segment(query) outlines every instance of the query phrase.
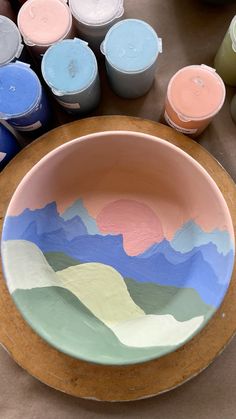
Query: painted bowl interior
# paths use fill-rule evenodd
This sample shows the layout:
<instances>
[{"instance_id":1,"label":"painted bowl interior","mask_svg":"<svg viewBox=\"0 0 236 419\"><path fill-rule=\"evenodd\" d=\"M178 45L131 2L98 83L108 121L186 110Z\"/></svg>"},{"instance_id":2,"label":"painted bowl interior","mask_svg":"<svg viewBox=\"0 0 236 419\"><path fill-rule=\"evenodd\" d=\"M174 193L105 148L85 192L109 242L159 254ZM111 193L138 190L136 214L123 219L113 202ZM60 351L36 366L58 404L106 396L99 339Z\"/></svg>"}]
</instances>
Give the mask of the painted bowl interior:
<instances>
[{"instance_id":1,"label":"painted bowl interior","mask_svg":"<svg viewBox=\"0 0 236 419\"><path fill-rule=\"evenodd\" d=\"M120 131L94 134L74 140L56 149L43 158L25 177L18 187L10 203L4 223L2 241L2 257L5 276L10 293L23 316L36 332L48 342L63 352L77 358L97 363L115 365L138 363L162 356L178 348L200 331L220 305L229 285L234 261L234 234L229 210L219 189L204 169L183 151L163 140L140 133Z\"/></svg>"}]
</instances>

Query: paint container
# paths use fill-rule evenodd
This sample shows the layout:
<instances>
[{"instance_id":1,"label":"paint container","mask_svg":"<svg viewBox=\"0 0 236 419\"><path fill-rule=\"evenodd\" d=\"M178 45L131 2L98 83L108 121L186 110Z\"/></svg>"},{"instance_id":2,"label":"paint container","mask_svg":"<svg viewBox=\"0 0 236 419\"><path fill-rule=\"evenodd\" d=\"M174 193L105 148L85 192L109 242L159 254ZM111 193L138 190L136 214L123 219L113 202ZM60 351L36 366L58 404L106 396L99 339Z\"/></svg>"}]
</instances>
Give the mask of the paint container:
<instances>
[{"instance_id":1,"label":"paint container","mask_svg":"<svg viewBox=\"0 0 236 419\"><path fill-rule=\"evenodd\" d=\"M44 55L42 62L42 73L45 81L50 88L56 99L69 113L85 113L90 111L98 105L100 97L100 86L97 63L95 55L86 42L76 39L62 41L50 47Z\"/></svg>"},{"instance_id":2,"label":"paint container","mask_svg":"<svg viewBox=\"0 0 236 419\"><path fill-rule=\"evenodd\" d=\"M108 32L101 46L101 50L106 59L106 67L109 80L113 90L118 95L125 98L136 98L145 94L151 87L154 80L157 64L158 55L162 52L162 42L154 30L150 25L143 21L135 19L125 19L115 24Z\"/></svg>"},{"instance_id":3,"label":"paint container","mask_svg":"<svg viewBox=\"0 0 236 419\"><path fill-rule=\"evenodd\" d=\"M0 171L4 168L11 159L19 152L21 148L17 142L15 138L7 128L0 123Z\"/></svg>"},{"instance_id":4,"label":"paint container","mask_svg":"<svg viewBox=\"0 0 236 419\"><path fill-rule=\"evenodd\" d=\"M6 120L12 127L19 131L30 132L38 130L42 131L46 129L50 116L50 114L46 98L39 80L36 74L30 68L27 64L16 62L0 67L1 92L0 99L0 119Z\"/></svg>"},{"instance_id":5,"label":"paint container","mask_svg":"<svg viewBox=\"0 0 236 419\"><path fill-rule=\"evenodd\" d=\"M72 33L72 16L68 6L67 5L65 0L28 0L21 8L18 15L18 26L23 37L25 44L30 47L33 54L40 59L42 55L47 49L51 45L65 38L69 38Z\"/></svg>"},{"instance_id":6,"label":"paint container","mask_svg":"<svg viewBox=\"0 0 236 419\"><path fill-rule=\"evenodd\" d=\"M236 123L236 95L234 95L233 99L232 99L230 108L231 112L231 115L234 122Z\"/></svg>"},{"instance_id":7,"label":"paint container","mask_svg":"<svg viewBox=\"0 0 236 419\"><path fill-rule=\"evenodd\" d=\"M69 4L72 14L74 17L75 24L79 32L80 37L88 42L90 47L97 53L100 52L100 44L104 39L107 32L113 24L119 20L124 13L123 0L69 0Z\"/></svg>"},{"instance_id":8,"label":"paint container","mask_svg":"<svg viewBox=\"0 0 236 419\"><path fill-rule=\"evenodd\" d=\"M21 56L23 49L22 39L19 31L17 27L13 21L7 17L3 16L0 16L0 66L4 65L19 58Z\"/></svg>"},{"instance_id":9,"label":"paint container","mask_svg":"<svg viewBox=\"0 0 236 419\"><path fill-rule=\"evenodd\" d=\"M226 84L233 86L236 86L236 15L232 20L228 30L216 55L214 63L215 68Z\"/></svg>"},{"instance_id":10,"label":"paint container","mask_svg":"<svg viewBox=\"0 0 236 419\"><path fill-rule=\"evenodd\" d=\"M178 131L195 136L199 135L208 125L212 119L220 110L223 105L225 98L225 86L221 78L215 71L216 70L203 64L201 65L193 65L185 67L178 71L171 79L168 86L165 108L165 112L164 116L167 123L172 127Z\"/></svg>"}]
</instances>

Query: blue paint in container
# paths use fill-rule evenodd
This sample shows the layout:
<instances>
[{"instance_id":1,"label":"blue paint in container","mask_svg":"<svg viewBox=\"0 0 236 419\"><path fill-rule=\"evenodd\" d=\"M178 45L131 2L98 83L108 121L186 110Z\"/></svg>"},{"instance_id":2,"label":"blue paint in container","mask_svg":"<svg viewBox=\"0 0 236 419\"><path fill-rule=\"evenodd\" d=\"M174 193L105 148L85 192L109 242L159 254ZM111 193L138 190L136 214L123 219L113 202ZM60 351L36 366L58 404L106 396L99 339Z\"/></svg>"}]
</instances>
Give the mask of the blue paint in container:
<instances>
[{"instance_id":1,"label":"blue paint in container","mask_svg":"<svg viewBox=\"0 0 236 419\"><path fill-rule=\"evenodd\" d=\"M158 55L162 52L162 41L151 26L142 20L134 19L125 19L115 24L108 32L101 46L101 50L106 59L106 68L111 85L114 91L120 96L126 98L135 98L144 95L151 87L154 80L157 64Z\"/></svg>"},{"instance_id":2,"label":"blue paint in container","mask_svg":"<svg viewBox=\"0 0 236 419\"><path fill-rule=\"evenodd\" d=\"M29 65L18 62L14 62L0 68L0 119L6 120L12 126L19 131L31 132L39 129L44 130L47 126L50 116L50 112L44 91L38 78L34 71L30 69Z\"/></svg>"},{"instance_id":3,"label":"blue paint in container","mask_svg":"<svg viewBox=\"0 0 236 419\"><path fill-rule=\"evenodd\" d=\"M0 171L4 168L11 159L20 151L20 147L15 138L7 128L5 128L1 123L0 125Z\"/></svg>"},{"instance_id":4,"label":"blue paint in container","mask_svg":"<svg viewBox=\"0 0 236 419\"><path fill-rule=\"evenodd\" d=\"M76 38L72 40L64 40L50 47L43 56L42 65L42 73L45 81L50 88L58 102L70 113L75 113L82 114L90 111L98 105L100 98L100 85L96 58L92 50L88 47L87 43Z\"/></svg>"}]
</instances>

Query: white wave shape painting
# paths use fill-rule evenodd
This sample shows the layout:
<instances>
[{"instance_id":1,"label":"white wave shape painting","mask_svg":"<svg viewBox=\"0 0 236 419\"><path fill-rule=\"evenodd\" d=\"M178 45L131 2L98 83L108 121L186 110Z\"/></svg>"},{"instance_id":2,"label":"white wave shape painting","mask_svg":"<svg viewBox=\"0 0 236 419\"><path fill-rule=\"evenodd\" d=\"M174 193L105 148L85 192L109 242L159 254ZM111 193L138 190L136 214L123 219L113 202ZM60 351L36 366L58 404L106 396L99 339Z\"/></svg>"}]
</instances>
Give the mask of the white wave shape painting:
<instances>
[{"instance_id":1,"label":"white wave shape painting","mask_svg":"<svg viewBox=\"0 0 236 419\"><path fill-rule=\"evenodd\" d=\"M55 286L64 288L70 291L99 319L109 328L124 345L131 347L173 346L178 345L190 338L201 325L204 320L204 316L198 316L186 321L179 322L170 314L161 315L147 314L132 300L122 276L113 267L99 263L85 263L77 265L55 272L49 265L41 250L33 243L22 240L12 240L3 242L2 251L8 276L8 284L11 294L17 289L29 289L41 287Z\"/></svg>"}]
</instances>

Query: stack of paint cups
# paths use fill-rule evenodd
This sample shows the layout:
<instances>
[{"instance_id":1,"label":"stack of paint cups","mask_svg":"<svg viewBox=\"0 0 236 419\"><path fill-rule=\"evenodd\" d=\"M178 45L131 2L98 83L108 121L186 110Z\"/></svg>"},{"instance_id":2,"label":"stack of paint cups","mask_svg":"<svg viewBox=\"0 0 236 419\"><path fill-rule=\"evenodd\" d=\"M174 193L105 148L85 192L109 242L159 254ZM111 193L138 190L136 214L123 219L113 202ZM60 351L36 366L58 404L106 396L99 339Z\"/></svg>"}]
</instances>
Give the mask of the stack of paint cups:
<instances>
[{"instance_id":1,"label":"stack of paint cups","mask_svg":"<svg viewBox=\"0 0 236 419\"><path fill-rule=\"evenodd\" d=\"M107 73L112 88L117 95L126 98L136 98L141 96L148 92L152 85L155 77L158 56L162 51L162 42L154 30L150 25L143 21L135 19L126 19L117 23L109 30L101 47L101 51L105 56Z\"/></svg>"},{"instance_id":2,"label":"stack of paint cups","mask_svg":"<svg viewBox=\"0 0 236 419\"><path fill-rule=\"evenodd\" d=\"M0 67L1 93L0 98L0 119L7 121L12 127L19 131L34 132L40 133L46 129L49 122L50 116L49 110L45 95L37 75L30 69L29 65L20 62L16 62Z\"/></svg>"},{"instance_id":3,"label":"stack of paint cups","mask_svg":"<svg viewBox=\"0 0 236 419\"><path fill-rule=\"evenodd\" d=\"M69 4L72 14L74 17L74 21L79 33L79 37L87 41L89 45L94 51L96 53L100 52L100 45L110 27L121 18L124 12L123 1L124 0L69 0Z\"/></svg>"},{"instance_id":4,"label":"stack of paint cups","mask_svg":"<svg viewBox=\"0 0 236 419\"><path fill-rule=\"evenodd\" d=\"M14 22L10 19L4 16L0 16L0 66L7 64L20 58L22 54L23 50L23 46L21 36L19 31L17 27Z\"/></svg>"},{"instance_id":5,"label":"stack of paint cups","mask_svg":"<svg viewBox=\"0 0 236 419\"><path fill-rule=\"evenodd\" d=\"M164 116L167 123L178 131L195 136L199 135L208 125L212 119L220 110L223 105L225 98L225 86L220 76L216 73L214 69L205 65L194 65L181 68L171 79L168 86L165 108L165 112Z\"/></svg>"},{"instance_id":6,"label":"stack of paint cups","mask_svg":"<svg viewBox=\"0 0 236 419\"><path fill-rule=\"evenodd\" d=\"M29 46L33 54L39 59L41 59L42 54L46 51L49 46L59 41L72 36L73 29L72 28L72 15L66 3L66 0L27 0L20 9L18 16L18 26L24 40L25 44Z\"/></svg>"},{"instance_id":7,"label":"stack of paint cups","mask_svg":"<svg viewBox=\"0 0 236 419\"><path fill-rule=\"evenodd\" d=\"M236 86L236 15L232 20L228 30L216 55L214 65L217 71L224 81L228 85Z\"/></svg>"},{"instance_id":8,"label":"stack of paint cups","mask_svg":"<svg viewBox=\"0 0 236 419\"><path fill-rule=\"evenodd\" d=\"M20 151L20 147L15 138L11 133L10 131L5 128L6 127L1 124L0 125L0 171L4 168L11 159Z\"/></svg>"},{"instance_id":9,"label":"stack of paint cups","mask_svg":"<svg viewBox=\"0 0 236 419\"><path fill-rule=\"evenodd\" d=\"M42 73L45 81L50 88L56 99L69 113L74 113L83 114L92 110L98 105L100 97L100 85L96 58L93 52L83 40L76 39L62 41L50 47L44 55L42 62Z\"/></svg>"}]
</instances>

